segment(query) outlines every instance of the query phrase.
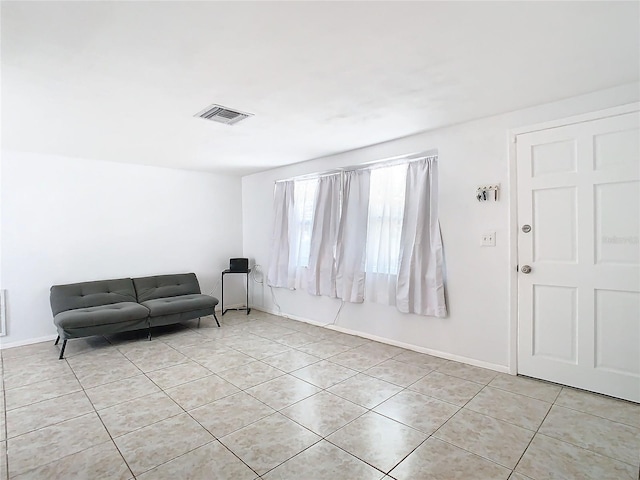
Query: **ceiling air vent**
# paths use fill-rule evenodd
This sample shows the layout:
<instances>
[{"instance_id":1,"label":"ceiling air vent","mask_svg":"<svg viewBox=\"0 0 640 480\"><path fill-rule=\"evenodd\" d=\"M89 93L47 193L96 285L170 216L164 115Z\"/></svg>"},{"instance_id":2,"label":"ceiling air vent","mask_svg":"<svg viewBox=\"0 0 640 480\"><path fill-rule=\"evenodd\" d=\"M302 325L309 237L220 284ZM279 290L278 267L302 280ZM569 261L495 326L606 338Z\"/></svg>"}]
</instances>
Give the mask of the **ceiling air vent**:
<instances>
[{"instance_id":1,"label":"ceiling air vent","mask_svg":"<svg viewBox=\"0 0 640 480\"><path fill-rule=\"evenodd\" d=\"M193 116L212 121L229 125L233 125L253 115L253 114L241 112L224 107L220 105L214 104Z\"/></svg>"}]
</instances>

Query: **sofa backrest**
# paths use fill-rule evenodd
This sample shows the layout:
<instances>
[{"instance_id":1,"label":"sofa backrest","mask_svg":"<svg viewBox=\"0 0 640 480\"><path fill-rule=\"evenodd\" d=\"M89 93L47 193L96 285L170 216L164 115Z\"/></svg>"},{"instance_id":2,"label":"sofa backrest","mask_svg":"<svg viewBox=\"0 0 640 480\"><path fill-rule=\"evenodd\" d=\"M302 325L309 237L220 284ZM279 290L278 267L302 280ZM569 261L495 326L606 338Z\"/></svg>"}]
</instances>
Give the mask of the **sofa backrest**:
<instances>
[{"instance_id":1,"label":"sofa backrest","mask_svg":"<svg viewBox=\"0 0 640 480\"><path fill-rule=\"evenodd\" d=\"M184 274L176 274L134 278L133 280L138 302L142 302L154 299L201 293L200 287L195 273L188 273Z\"/></svg>"},{"instance_id":2,"label":"sofa backrest","mask_svg":"<svg viewBox=\"0 0 640 480\"><path fill-rule=\"evenodd\" d=\"M52 286L50 290L50 300L52 312L54 316L61 312L74 309L105 305L123 302L136 302L136 295L133 283L130 278L104 280Z\"/></svg>"}]
</instances>

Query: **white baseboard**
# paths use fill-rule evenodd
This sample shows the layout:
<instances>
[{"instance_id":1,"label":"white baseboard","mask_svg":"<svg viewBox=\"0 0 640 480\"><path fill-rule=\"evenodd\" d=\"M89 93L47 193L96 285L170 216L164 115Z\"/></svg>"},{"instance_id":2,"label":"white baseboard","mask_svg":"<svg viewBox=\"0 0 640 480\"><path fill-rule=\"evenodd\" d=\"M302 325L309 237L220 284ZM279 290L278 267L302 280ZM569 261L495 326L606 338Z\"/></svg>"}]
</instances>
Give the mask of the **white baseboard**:
<instances>
[{"instance_id":1,"label":"white baseboard","mask_svg":"<svg viewBox=\"0 0 640 480\"><path fill-rule=\"evenodd\" d=\"M488 369L504 373L509 373L508 367L458 355L405 343L382 337L334 325L316 321L308 318L290 314L284 314L276 310L260 307L250 306L251 309L302 322L356 336L421 353L432 355L438 357ZM11 348L49 341L54 341L58 335L52 335L8 343L0 342L0 349ZM244 307L244 305L230 305L228 308Z\"/></svg>"},{"instance_id":2,"label":"white baseboard","mask_svg":"<svg viewBox=\"0 0 640 480\"><path fill-rule=\"evenodd\" d=\"M323 327L327 325L326 323L322 322L318 322L318 321L295 315L289 314L285 314L272 309L268 309L263 307L251 307L252 310L256 310L271 314L285 318L294 320L299 321L317 326Z\"/></svg>"},{"instance_id":3,"label":"white baseboard","mask_svg":"<svg viewBox=\"0 0 640 480\"><path fill-rule=\"evenodd\" d=\"M410 350L420 353L428 354L434 356L463 363L504 373L509 373L509 367L470 358L437 350L427 348L401 342L390 339L353 330L334 325L327 325L326 328L357 336L364 338Z\"/></svg>"},{"instance_id":4,"label":"white baseboard","mask_svg":"<svg viewBox=\"0 0 640 480\"><path fill-rule=\"evenodd\" d=\"M0 350L10 348L29 345L43 342L48 341L53 341L57 338L57 334L53 334L55 335L51 335L18 341L5 343L6 342L0 342Z\"/></svg>"},{"instance_id":5,"label":"white baseboard","mask_svg":"<svg viewBox=\"0 0 640 480\"><path fill-rule=\"evenodd\" d=\"M449 353L405 343L359 331L349 329L331 324L323 323L313 320L295 315L287 314L283 314L275 310L267 309L263 307L252 307L253 309L290 319L300 321L333 330L390 345L438 357L463 363L504 373L509 373L509 367Z\"/></svg>"}]
</instances>

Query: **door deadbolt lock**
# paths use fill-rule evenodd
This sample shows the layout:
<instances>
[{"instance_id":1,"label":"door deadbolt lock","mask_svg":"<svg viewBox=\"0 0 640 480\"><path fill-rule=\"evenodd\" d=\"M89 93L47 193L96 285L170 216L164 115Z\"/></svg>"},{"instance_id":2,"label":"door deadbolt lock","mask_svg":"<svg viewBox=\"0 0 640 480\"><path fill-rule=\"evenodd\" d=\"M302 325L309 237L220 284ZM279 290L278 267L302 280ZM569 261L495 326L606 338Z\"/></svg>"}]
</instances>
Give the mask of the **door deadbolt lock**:
<instances>
[{"instance_id":1,"label":"door deadbolt lock","mask_svg":"<svg viewBox=\"0 0 640 480\"><path fill-rule=\"evenodd\" d=\"M526 224L522 226L522 231L525 233L529 233L531 230L531 226L527 224Z\"/></svg>"},{"instance_id":2,"label":"door deadbolt lock","mask_svg":"<svg viewBox=\"0 0 640 480\"><path fill-rule=\"evenodd\" d=\"M528 274L531 273L532 269L529 265L523 265L521 268L521 272L524 274Z\"/></svg>"}]
</instances>

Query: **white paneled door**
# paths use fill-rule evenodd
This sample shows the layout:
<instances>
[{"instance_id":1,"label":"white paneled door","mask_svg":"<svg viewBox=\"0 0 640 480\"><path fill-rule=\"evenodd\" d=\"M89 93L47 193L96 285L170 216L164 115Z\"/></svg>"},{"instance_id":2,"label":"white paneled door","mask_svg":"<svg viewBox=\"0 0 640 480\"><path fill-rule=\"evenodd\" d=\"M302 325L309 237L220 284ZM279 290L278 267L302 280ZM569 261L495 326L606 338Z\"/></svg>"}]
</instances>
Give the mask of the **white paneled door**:
<instances>
[{"instance_id":1,"label":"white paneled door","mask_svg":"<svg viewBox=\"0 0 640 480\"><path fill-rule=\"evenodd\" d=\"M635 112L517 135L518 209L518 373L634 401L640 402L640 146L639 113Z\"/></svg>"}]
</instances>

